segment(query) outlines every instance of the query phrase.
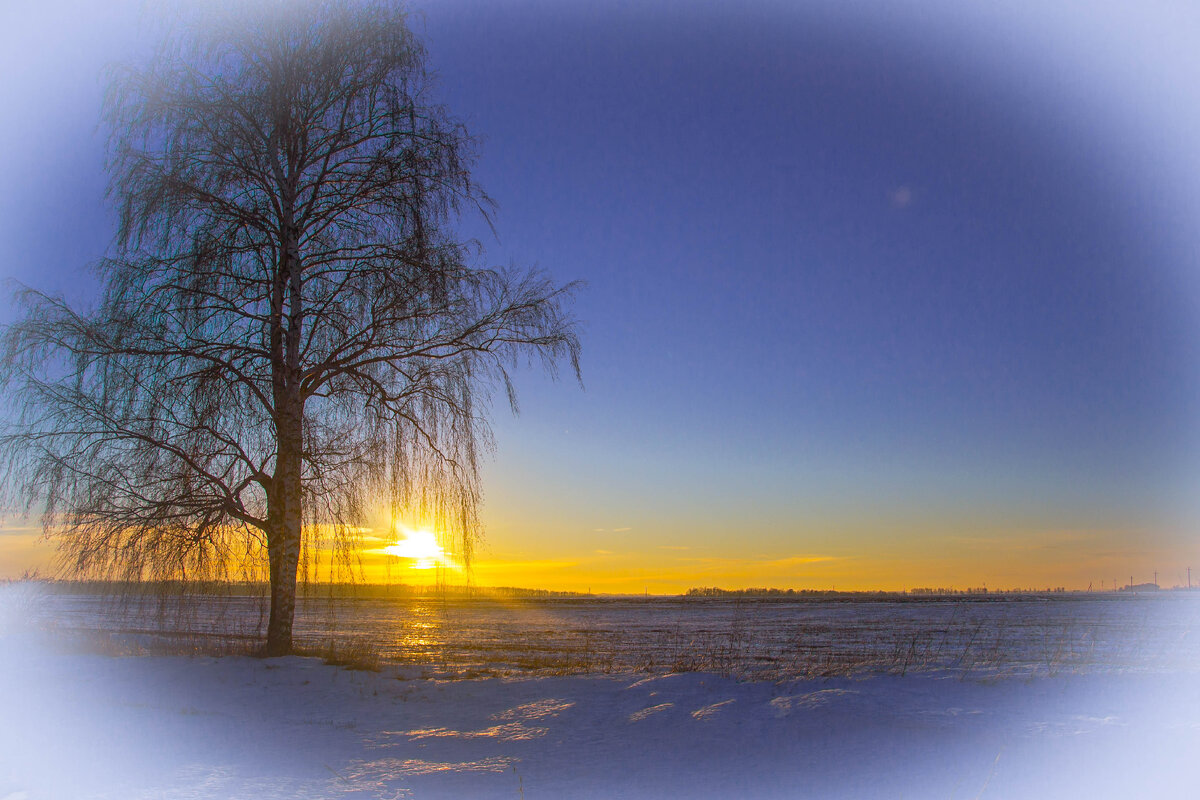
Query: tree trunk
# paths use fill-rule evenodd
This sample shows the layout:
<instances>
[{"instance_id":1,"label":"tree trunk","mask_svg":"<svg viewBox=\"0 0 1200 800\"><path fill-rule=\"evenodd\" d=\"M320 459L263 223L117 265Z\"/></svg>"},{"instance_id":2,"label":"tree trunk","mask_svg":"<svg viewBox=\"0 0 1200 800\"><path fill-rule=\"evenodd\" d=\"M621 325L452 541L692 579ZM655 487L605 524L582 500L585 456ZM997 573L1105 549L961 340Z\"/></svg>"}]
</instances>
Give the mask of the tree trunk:
<instances>
[{"instance_id":1,"label":"tree trunk","mask_svg":"<svg viewBox=\"0 0 1200 800\"><path fill-rule=\"evenodd\" d=\"M280 261L272 287L270 337L276 444L275 472L268 493L268 553L271 583L271 607L264 655L269 656L287 655L291 650L298 563L302 540L302 477L304 404L300 392L300 340L303 312L299 232L295 225L294 205L295 189L290 170L280 168L279 153L272 150L271 159L281 191L283 220Z\"/></svg>"},{"instance_id":2,"label":"tree trunk","mask_svg":"<svg viewBox=\"0 0 1200 800\"><path fill-rule=\"evenodd\" d=\"M268 546L271 604L264 655L269 657L286 655L291 652L300 538L299 533L282 530L273 536Z\"/></svg>"},{"instance_id":3,"label":"tree trunk","mask_svg":"<svg viewBox=\"0 0 1200 800\"><path fill-rule=\"evenodd\" d=\"M291 650L298 564L302 538L302 491L301 482L302 416L293 412L283 414L278 424L278 446L275 476L268 497L268 552L271 587L271 605L264 655L269 656L287 655Z\"/></svg>"}]
</instances>

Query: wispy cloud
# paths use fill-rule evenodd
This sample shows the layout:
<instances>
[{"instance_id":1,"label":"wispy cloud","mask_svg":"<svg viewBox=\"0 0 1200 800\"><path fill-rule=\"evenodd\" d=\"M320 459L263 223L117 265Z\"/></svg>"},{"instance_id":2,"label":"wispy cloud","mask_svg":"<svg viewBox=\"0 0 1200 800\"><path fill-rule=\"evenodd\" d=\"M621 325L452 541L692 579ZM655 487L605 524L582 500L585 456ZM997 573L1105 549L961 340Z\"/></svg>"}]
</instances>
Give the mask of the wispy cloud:
<instances>
[{"instance_id":1,"label":"wispy cloud","mask_svg":"<svg viewBox=\"0 0 1200 800\"><path fill-rule=\"evenodd\" d=\"M841 556L809 555L803 556L796 556L768 561L764 562L766 566L783 568L818 563L830 562L843 560L847 557Z\"/></svg>"},{"instance_id":2,"label":"wispy cloud","mask_svg":"<svg viewBox=\"0 0 1200 800\"><path fill-rule=\"evenodd\" d=\"M809 567L823 567L846 559L848 557L819 554L804 554L780 558L756 558L680 556L675 558L676 567L663 571L679 575L680 579L691 580L715 579L726 580L749 580L753 581L788 580L797 577L797 573Z\"/></svg>"},{"instance_id":3,"label":"wispy cloud","mask_svg":"<svg viewBox=\"0 0 1200 800\"><path fill-rule=\"evenodd\" d=\"M27 536L32 535L37 536L42 533L42 527L39 525L24 525L22 526L0 526L0 536Z\"/></svg>"},{"instance_id":4,"label":"wispy cloud","mask_svg":"<svg viewBox=\"0 0 1200 800\"><path fill-rule=\"evenodd\" d=\"M1008 534L968 535L958 535L946 537L947 543L967 546L972 548L1007 551L1027 551L1048 550L1068 548L1096 540L1100 536L1097 532L1085 530L1043 530L1034 532L1025 531Z\"/></svg>"},{"instance_id":5,"label":"wispy cloud","mask_svg":"<svg viewBox=\"0 0 1200 800\"><path fill-rule=\"evenodd\" d=\"M766 567L784 567L816 563L844 560L846 556L816 555L799 555L782 558L767 558L763 557L753 558L717 557L710 556L694 557L679 557L679 561L708 564L739 564L756 565Z\"/></svg>"},{"instance_id":6,"label":"wispy cloud","mask_svg":"<svg viewBox=\"0 0 1200 800\"><path fill-rule=\"evenodd\" d=\"M524 571L534 571L564 569L579 566L579 561L573 561L549 559L541 560L507 561L502 560L486 561L476 561L473 565L473 570L479 572L498 572L519 570Z\"/></svg>"}]
</instances>

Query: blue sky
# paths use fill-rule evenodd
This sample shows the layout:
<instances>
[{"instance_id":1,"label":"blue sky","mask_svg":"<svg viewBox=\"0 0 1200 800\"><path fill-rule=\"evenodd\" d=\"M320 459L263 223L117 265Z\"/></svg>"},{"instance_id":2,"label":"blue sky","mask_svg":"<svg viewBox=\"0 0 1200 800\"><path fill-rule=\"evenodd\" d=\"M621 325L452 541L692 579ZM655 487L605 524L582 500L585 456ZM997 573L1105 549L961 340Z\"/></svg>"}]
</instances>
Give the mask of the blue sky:
<instances>
[{"instance_id":1,"label":"blue sky","mask_svg":"<svg viewBox=\"0 0 1200 800\"><path fill-rule=\"evenodd\" d=\"M888 584L885 555L910 538L930 553L957 536L1026 546L1032 537L1084 532L1074 556L1100 570L1117 561L1198 557L1191 525L1197 402L1195 239L1188 226L1200 173L1186 144L1197 123L1184 110L1197 71L1186 46L1200 30L1192 11L1149 5L1141 13L1071 4L970 10L949 3L809 4L803 11L765 1L735 8L693 3L551 3L505 0L420 5L413 25L427 42L442 101L481 138L476 178L498 202L497 238L477 220L463 220L464 234L481 237L492 263L541 266L562 281L583 280L576 307L584 335L584 388L521 373L522 416L496 415L497 453L487 472L488 559L582 564L586 554L631 555L611 572L642 581L652 550L689 547L731 560L736 549L765 562L809 555L880 563L862 572ZM100 140L91 135L98 96L94 65L137 44L119 9L107 20L55 29L36 11L24 22L46 45L21 51L20 63L35 66L4 100L14 119L4 140L10 189L1 200L9 276L87 296L73 272L107 241ZM928 579L950 583L993 551L969 549ZM762 572L776 583L816 578Z\"/></svg>"}]
</instances>

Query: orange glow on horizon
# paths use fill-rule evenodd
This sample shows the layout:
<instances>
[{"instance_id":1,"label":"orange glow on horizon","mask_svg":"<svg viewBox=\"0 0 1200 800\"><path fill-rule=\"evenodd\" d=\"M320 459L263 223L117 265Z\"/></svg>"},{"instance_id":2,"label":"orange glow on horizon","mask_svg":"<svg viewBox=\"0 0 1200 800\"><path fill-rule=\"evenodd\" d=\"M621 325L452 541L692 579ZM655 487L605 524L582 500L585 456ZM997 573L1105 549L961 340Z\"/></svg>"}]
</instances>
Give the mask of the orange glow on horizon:
<instances>
[{"instance_id":1,"label":"orange glow on horizon","mask_svg":"<svg viewBox=\"0 0 1200 800\"><path fill-rule=\"evenodd\" d=\"M525 517L521 524L493 518L472 562L465 565L446 539L426 524L402 525L383 516L373 525L357 529L360 539L352 568L343 571L335 555L332 535L317 538L310 580L420 585L461 584L603 594L680 594L692 588L875 591L950 588L1026 589L1111 590L1116 586L1155 580L1165 589L1188 585L1188 566L1200 562L1195 543L1187 530L1156 529L1150 537L1130 525L1043 526L1021 520L893 519L832 519L763 527L763 533L743 524L744 535L730 538L728 520L659 520L602 528L599 523ZM40 537L40 528L12 526L0 538L0 578L13 579L32 569L52 577L53 545Z\"/></svg>"}]
</instances>

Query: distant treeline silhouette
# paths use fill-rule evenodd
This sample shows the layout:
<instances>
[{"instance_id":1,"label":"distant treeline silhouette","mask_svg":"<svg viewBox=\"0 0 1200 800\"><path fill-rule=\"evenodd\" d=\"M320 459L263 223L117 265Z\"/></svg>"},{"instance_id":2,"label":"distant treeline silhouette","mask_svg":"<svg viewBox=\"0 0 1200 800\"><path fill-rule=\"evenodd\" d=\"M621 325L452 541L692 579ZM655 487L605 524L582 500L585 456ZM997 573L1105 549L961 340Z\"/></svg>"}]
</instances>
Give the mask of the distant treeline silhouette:
<instances>
[{"instance_id":1,"label":"distant treeline silhouette","mask_svg":"<svg viewBox=\"0 0 1200 800\"><path fill-rule=\"evenodd\" d=\"M724 589L716 587L698 587L687 590L685 597L724 597L787 598L855 597L859 598L880 597L890 598L912 596L926 597L931 596L979 596L983 595L1068 593L1064 587L1046 588L989 589L985 587L971 587L963 589L944 587L920 587L896 591L875 590L859 591L804 589L786 589L757 587L742 589Z\"/></svg>"},{"instance_id":2,"label":"distant treeline silhouette","mask_svg":"<svg viewBox=\"0 0 1200 800\"><path fill-rule=\"evenodd\" d=\"M688 590L685 595L689 597L821 597L836 596L848 594L869 594L876 595L895 594L881 591L873 592L839 592L835 590L761 588L731 589L724 589L716 587L695 587Z\"/></svg>"}]
</instances>

